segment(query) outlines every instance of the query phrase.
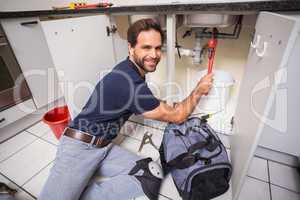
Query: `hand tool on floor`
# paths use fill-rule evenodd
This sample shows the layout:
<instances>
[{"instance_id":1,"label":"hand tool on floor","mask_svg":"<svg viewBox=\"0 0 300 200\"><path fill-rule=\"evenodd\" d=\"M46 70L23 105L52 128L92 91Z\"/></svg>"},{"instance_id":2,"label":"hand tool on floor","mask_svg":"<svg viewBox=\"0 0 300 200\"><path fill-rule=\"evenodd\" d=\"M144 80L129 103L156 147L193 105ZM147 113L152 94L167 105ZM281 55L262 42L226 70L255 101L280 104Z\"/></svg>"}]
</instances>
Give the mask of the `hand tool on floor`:
<instances>
[{"instance_id":1,"label":"hand tool on floor","mask_svg":"<svg viewBox=\"0 0 300 200\"><path fill-rule=\"evenodd\" d=\"M222 112L224 111L224 109L220 109L222 110L216 111L212 113L201 112L192 114L189 116L195 116L199 115L201 116L197 116L201 118L203 116L209 115L209 117L213 117L212 116Z\"/></svg>"},{"instance_id":2,"label":"hand tool on floor","mask_svg":"<svg viewBox=\"0 0 300 200\"><path fill-rule=\"evenodd\" d=\"M158 147L156 147L152 140L152 134L148 134L148 132L145 132L145 133L141 142L138 152L142 152L141 151L144 145L149 144L151 144L154 148L158 150Z\"/></svg>"}]
</instances>

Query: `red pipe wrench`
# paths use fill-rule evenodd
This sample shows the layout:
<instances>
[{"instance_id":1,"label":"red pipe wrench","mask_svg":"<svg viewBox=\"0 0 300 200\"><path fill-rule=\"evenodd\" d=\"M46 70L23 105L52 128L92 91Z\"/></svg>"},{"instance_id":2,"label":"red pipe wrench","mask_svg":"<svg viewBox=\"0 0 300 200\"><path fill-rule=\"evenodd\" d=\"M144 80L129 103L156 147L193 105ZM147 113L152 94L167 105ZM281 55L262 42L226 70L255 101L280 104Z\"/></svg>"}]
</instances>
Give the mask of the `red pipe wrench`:
<instances>
[{"instance_id":1,"label":"red pipe wrench","mask_svg":"<svg viewBox=\"0 0 300 200\"><path fill-rule=\"evenodd\" d=\"M216 40L215 35L213 32L212 37L212 38L208 40L207 49L208 47L208 69L207 74L213 73L212 72L212 71L214 60L215 53L217 45L217 38ZM208 93L204 94L207 95L208 95Z\"/></svg>"},{"instance_id":2,"label":"red pipe wrench","mask_svg":"<svg viewBox=\"0 0 300 200\"><path fill-rule=\"evenodd\" d=\"M213 65L215 53L216 49L215 51L217 44L217 39L215 38L211 38L210 40L209 38L208 45L208 70L207 74L213 73L212 72Z\"/></svg>"}]
</instances>

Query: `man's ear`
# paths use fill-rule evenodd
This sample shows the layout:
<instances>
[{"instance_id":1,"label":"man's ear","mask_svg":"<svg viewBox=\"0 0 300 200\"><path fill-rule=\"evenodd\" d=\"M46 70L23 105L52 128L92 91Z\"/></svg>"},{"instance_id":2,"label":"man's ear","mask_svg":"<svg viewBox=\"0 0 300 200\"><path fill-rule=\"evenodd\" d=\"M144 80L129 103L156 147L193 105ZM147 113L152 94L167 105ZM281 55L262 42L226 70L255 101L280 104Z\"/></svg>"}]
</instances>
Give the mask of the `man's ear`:
<instances>
[{"instance_id":1,"label":"man's ear","mask_svg":"<svg viewBox=\"0 0 300 200\"><path fill-rule=\"evenodd\" d=\"M134 52L134 50L131 45L132 44L128 43L128 47L129 55L132 56Z\"/></svg>"}]
</instances>

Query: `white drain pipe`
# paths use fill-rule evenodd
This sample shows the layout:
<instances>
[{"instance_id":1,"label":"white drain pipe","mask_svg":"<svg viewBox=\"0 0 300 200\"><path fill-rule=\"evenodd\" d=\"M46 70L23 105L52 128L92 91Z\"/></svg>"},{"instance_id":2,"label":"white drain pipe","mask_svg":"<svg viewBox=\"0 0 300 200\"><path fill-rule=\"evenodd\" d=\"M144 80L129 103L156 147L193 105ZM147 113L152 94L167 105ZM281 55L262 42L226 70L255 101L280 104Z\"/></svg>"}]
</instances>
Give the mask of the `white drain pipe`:
<instances>
[{"instance_id":1,"label":"white drain pipe","mask_svg":"<svg viewBox=\"0 0 300 200\"><path fill-rule=\"evenodd\" d=\"M200 37L198 37L196 36L195 46L193 50L194 54L193 59L193 63L196 64L200 64L202 62L201 53L202 50L201 41Z\"/></svg>"},{"instance_id":2,"label":"white drain pipe","mask_svg":"<svg viewBox=\"0 0 300 200\"><path fill-rule=\"evenodd\" d=\"M201 41L200 37L196 37L195 43L195 47L192 49L179 48L179 51L181 56L185 56L192 57L193 59L193 64L201 64L202 60L201 53L202 50ZM176 52L177 55L178 53L178 51L174 51Z\"/></svg>"}]
</instances>

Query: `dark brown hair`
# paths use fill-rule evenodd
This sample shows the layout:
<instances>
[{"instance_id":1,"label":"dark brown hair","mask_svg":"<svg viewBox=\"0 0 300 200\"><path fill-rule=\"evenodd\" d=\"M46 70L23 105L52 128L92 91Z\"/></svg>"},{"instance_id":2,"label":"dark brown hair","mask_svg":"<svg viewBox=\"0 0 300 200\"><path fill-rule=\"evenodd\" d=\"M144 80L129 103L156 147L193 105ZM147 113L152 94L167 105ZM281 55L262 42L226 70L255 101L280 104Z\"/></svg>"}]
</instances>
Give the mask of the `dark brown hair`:
<instances>
[{"instance_id":1,"label":"dark brown hair","mask_svg":"<svg viewBox=\"0 0 300 200\"><path fill-rule=\"evenodd\" d=\"M127 40L131 45L134 48L137 43L137 39L140 32L145 31L154 30L160 33L161 37L161 42L163 45L164 39L164 34L159 23L155 20L150 18L146 19L142 19L137 21L129 27L128 31L127 32Z\"/></svg>"}]
</instances>

